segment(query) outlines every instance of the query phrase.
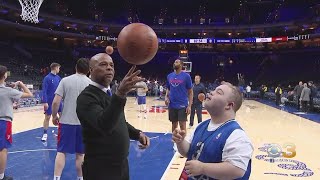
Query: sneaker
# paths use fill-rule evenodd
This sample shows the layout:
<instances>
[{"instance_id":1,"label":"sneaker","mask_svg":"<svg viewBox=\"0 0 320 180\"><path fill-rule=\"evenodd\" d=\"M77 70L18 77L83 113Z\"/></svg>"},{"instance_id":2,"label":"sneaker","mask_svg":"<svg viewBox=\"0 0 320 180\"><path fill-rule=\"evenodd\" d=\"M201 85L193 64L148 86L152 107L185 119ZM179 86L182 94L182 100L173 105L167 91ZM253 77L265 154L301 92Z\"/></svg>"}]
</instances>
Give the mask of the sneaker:
<instances>
[{"instance_id":1,"label":"sneaker","mask_svg":"<svg viewBox=\"0 0 320 180\"><path fill-rule=\"evenodd\" d=\"M4 177L5 178L1 179L0 180L13 180L13 178L8 176L4 176Z\"/></svg>"},{"instance_id":2,"label":"sneaker","mask_svg":"<svg viewBox=\"0 0 320 180\"><path fill-rule=\"evenodd\" d=\"M194 126L189 125L189 129L190 129Z\"/></svg>"},{"instance_id":3,"label":"sneaker","mask_svg":"<svg viewBox=\"0 0 320 180\"><path fill-rule=\"evenodd\" d=\"M47 136L47 134L43 134L41 141L47 141L48 134Z\"/></svg>"}]
</instances>

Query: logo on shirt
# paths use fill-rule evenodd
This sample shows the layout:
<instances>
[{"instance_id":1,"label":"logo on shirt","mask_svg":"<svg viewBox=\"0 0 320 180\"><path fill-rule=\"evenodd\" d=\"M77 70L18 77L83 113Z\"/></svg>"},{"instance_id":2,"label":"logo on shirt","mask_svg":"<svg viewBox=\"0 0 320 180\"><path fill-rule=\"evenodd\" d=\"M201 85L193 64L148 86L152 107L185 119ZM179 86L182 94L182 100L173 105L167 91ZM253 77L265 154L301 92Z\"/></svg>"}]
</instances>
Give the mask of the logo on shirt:
<instances>
[{"instance_id":1,"label":"logo on shirt","mask_svg":"<svg viewBox=\"0 0 320 180\"><path fill-rule=\"evenodd\" d=\"M216 139L219 139L222 133L219 133L216 137Z\"/></svg>"},{"instance_id":2,"label":"logo on shirt","mask_svg":"<svg viewBox=\"0 0 320 180\"><path fill-rule=\"evenodd\" d=\"M183 80L177 79L172 79L171 78L170 83L173 87L176 87L183 83Z\"/></svg>"}]
</instances>

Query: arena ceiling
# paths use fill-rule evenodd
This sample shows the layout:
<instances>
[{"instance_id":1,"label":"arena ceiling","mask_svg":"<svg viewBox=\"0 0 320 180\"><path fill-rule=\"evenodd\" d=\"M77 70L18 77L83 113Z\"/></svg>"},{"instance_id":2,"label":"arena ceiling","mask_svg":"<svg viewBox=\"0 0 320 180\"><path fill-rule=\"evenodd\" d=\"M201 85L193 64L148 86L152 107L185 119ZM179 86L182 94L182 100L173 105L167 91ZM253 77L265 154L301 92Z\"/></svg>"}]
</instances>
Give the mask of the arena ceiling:
<instances>
[{"instance_id":1,"label":"arena ceiling","mask_svg":"<svg viewBox=\"0 0 320 180\"><path fill-rule=\"evenodd\" d=\"M177 18L177 24L199 24L202 17L204 20L204 24L224 25L225 24L260 24L278 22L282 22L300 19L307 19L312 17L319 12L319 0L158 0L118 0L114 1L98 0L83 0L79 1L73 0L45 0L41 6L40 13L56 14L81 19L93 20L114 23L120 23L127 24L129 17L134 22L141 22L149 24L159 24L159 19L164 19L163 24L174 24ZM3 2L14 4L20 6L18 0L4 0Z\"/></svg>"}]
</instances>

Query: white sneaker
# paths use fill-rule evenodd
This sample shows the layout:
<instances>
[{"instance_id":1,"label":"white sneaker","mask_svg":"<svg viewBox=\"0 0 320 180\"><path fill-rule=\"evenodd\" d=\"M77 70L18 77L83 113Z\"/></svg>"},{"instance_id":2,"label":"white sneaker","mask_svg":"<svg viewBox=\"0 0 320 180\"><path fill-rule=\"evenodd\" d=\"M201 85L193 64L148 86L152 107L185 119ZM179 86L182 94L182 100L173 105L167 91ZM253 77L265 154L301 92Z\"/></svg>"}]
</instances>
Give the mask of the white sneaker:
<instances>
[{"instance_id":1,"label":"white sneaker","mask_svg":"<svg viewBox=\"0 0 320 180\"><path fill-rule=\"evenodd\" d=\"M47 134L43 134L41 141L47 141L48 134L47 136Z\"/></svg>"}]
</instances>

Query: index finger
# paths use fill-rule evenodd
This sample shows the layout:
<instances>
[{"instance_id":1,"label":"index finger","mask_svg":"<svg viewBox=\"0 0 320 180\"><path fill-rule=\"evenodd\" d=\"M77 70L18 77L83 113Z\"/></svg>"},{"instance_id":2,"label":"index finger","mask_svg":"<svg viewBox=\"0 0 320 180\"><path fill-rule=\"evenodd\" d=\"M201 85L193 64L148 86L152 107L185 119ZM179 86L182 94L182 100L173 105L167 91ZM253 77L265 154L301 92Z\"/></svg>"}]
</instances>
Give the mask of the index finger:
<instances>
[{"instance_id":1,"label":"index finger","mask_svg":"<svg viewBox=\"0 0 320 180\"><path fill-rule=\"evenodd\" d=\"M188 161L186 161L185 165L185 169L187 169L188 171L190 164L190 162Z\"/></svg>"},{"instance_id":2,"label":"index finger","mask_svg":"<svg viewBox=\"0 0 320 180\"><path fill-rule=\"evenodd\" d=\"M141 73L141 70L138 70L134 72L130 75L129 74L129 78L133 78Z\"/></svg>"},{"instance_id":3,"label":"index finger","mask_svg":"<svg viewBox=\"0 0 320 180\"><path fill-rule=\"evenodd\" d=\"M126 76L130 76L134 71L136 67L136 65L133 65L130 69L126 75Z\"/></svg>"},{"instance_id":4,"label":"index finger","mask_svg":"<svg viewBox=\"0 0 320 180\"><path fill-rule=\"evenodd\" d=\"M174 131L174 132L179 133L179 129L177 127Z\"/></svg>"},{"instance_id":5,"label":"index finger","mask_svg":"<svg viewBox=\"0 0 320 180\"><path fill-rule=\"evenodd\" d=\"M188 160L190 161L186 161L185 165L188 166L190 166L191 165L193 160Z\"/></svg>"},{"instance_id":6,"label":"index finger","mask_svg":"<svg viewBox=\"0 0 320 180\"><path fill-rule=\"evenodd\" d=\"M179 133L175 133L174 135L173 133L173 137L178 139L179 141L182 137Z\"/></svg>"}]
</instances>

